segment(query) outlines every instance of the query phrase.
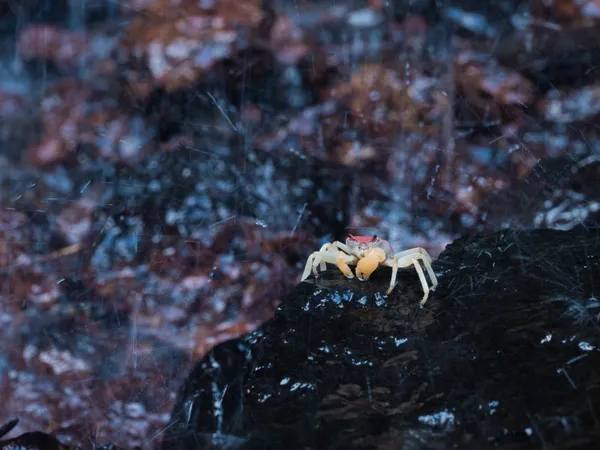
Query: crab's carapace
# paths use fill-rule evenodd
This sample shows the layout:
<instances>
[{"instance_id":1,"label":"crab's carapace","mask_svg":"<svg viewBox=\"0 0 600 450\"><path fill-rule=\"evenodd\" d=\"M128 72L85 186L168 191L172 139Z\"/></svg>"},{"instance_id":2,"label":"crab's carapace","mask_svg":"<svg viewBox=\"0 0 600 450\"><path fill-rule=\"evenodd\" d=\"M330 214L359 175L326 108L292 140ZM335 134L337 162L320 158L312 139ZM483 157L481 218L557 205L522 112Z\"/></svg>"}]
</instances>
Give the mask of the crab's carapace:
<instances>
[{"instance_id":1,"label":"crab's carapace","mask_svg":"<svg viewBox=\"0 0 600 450\"><path fill-rule=\"evenodd\" d=\"M377 240L377 236L376 235L370 236L356 236L349 234L348 237L350 239L356 241L360 243L371 243L376 241Z\"/></svg>"}]
</instances>

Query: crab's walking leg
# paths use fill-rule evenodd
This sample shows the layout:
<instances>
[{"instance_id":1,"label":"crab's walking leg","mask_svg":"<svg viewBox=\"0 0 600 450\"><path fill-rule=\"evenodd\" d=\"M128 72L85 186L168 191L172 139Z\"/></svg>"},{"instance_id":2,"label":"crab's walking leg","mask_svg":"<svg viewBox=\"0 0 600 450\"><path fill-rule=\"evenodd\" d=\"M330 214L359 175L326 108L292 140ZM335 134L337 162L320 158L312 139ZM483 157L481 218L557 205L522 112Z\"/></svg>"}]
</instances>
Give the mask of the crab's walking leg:
<instances>
[{"instance_id":1,"label":"crab's walking leg","mask_svg":"<svg viewBox=\"0 0 600 450\"><path fill-rule=\"evenodd\" d=\"M339 241L335 241L331 244L337 247L339 249L343 251L348 254L352 254L352 252L348 246Z\"/></svg>"},{"instance_id":2,"label":"crab's walking leg","mask_svg":"<svg viewBox=\"0 0 600 450\"><path fill-rule=\"evenodd\" d=\"M424 293L423 299L421 300L420 304L421 306L425 304L428 298L430 290L422 268L420 264L418 259L414 258L411 259L412 263L414 266L419 276L422 286Z\"/></svg>"},{"instance_id":3,"label":"crab's walking leg","mask_svg":"<svg viewBox=\"0 0 600 450\"><path fill-rule=\"evenodd\" d=\"M313 264L316 259L321 253L325 251L325 250L329 244L324 244L319 251L312 253L309 257L306 264L305 269L300 280L303 281L310 275L311 267L315 276L319 275L316 269L316 265L313 266ZM324 269L322 266L321 268L323 271Z\"/></svg>"},{"instance_id":4,"label":"crab's walking leg","mask_svg":"<svg viewBox=\"0 0 600 450\"><path fill-rule=\"evenodd\" d=\"M318 267L322 270L326 270L326 263L335 264L344 275L349 278L353 278L354 276L348 264L356 264L358 258L352 255L346 254L338 249L334 242L323 245L320 250L311 254L308 259L301 280L302 282L310 275L311 269L316 278L318 275Z\"/></svg>"},{"instance_id":5,"label":"crab's walking leg","mask_svg":"<svg viewBox=\"0 0 600 450\"><path fill-rule=\"evenodd\" d=\"M418 248L419 254L417 258L420 256L422 260L423 264L429 275L432 285L430 289L433 290L438 286L438 281L432 267L432 259L430 255L422 248Z\"/></svg>"},{"instance_id":6,"label":"crab's walking leg","mask_svg":"<svg viewBox=\"0 0 600 450\"><path fill-rule=\"evenodd\" d=\"M424 296L420 303L421 305L425 304L428 298L430 290L429 286L425 277L425 275L417 257L417 254L411 258L410 256L405 256L404 259L400 259L394 258L392 264L392 275L389 287L386 293L388 296L395 286L397 274L399 267L405 267L409 265L414 265L415 269L417 272L424 292Z\"/></svg>"},{"instance_id":7,"label":"crab's walking leg","mask_svg":"<svg viewBox=\"0 0 600 450\"><path fill-rule=\"evenodd\" d=\"M435 290L438 284L436 276L432 268L432 258L425 249L419 247L407 250L398 253L393 257L399 259L397 260L401 260L409 256L414 257L422 260L425 267L431 280L432 284L431 290ZM404 267L407 265L400 264L399 267Z\"/></svg>"},{"instance_id":8,"label":"crab's walking leg","mask_svg":"<svg viewBox=\"0 0 600 450\"><path fill-rule=\"evenodd\" d=\"M320 266L321 271L326 269L326 260L325 256L330 249L331 245L330 243L326 243L328 244L324 244L317 254L316 253L315 258L313 262L313 272L316 277L317 273L317 266Z\"/></svg>"},{"instance_id":9,"label":"crab's walking leg","mask_svg":"<svg viewBox=\"0 0 600 450\"><path fill-rule=\"evenodd\" d=\"M395 257L392 262L387 264L392 267L392 274L389 288L386 292L386 295L389 295L395 286L396 284L396 280L398 269L398 261Z\"/></svg>"},{"instance_id":10,"label":"crab's walking leg","mask_svg":"<svg viewBox=\"0 0 600 450\"><path fill-rule=\"evenodd\" d=\"M392 274L390 286L387 292L388 296L395 286L398 268L414 265L424 290L424 296L420 303L421 305L425 304L429 296L429 292L437 287L438 283L437 279L431 265L432 260L428 253L422 248L417 248L404 251L397 254L392 258L388 259L384 264L392 267ZM419 260L422 260L423 264L428 272L432 283L432 288L429 287Z\"/></svg>"}]
</instances>

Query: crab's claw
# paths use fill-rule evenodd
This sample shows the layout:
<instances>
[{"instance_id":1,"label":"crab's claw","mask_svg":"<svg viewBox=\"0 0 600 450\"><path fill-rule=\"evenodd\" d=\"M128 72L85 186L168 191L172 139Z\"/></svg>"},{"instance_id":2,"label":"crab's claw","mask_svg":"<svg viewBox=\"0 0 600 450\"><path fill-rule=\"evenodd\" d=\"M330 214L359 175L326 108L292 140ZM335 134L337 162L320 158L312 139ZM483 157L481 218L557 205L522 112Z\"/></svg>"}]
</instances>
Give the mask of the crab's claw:
<instances>
[{"instance_id":1,"label":"crab's claw","mask_svg":"<svg viewBox=\"0 0 600 450\"><path fill-rule=\"evenodd\" d=\"M386 259L386 255L384 250L380 248L371 248L363 258L358 261L357 266L355 271L357 276L359 280L364 281L368 279L378 266L382 262Z\"/></svg>"}]
</instances>

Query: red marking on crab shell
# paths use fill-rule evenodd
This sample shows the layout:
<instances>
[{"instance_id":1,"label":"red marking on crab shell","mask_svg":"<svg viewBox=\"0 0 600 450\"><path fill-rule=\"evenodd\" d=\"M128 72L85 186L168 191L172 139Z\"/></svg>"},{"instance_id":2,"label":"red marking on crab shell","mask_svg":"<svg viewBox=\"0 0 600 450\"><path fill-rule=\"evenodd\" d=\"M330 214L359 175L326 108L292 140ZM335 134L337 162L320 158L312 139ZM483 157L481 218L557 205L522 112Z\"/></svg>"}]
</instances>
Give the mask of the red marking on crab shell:
<instances>
[{"instance_id":1,"label":"red marking on crab shell","mask_svg":"<svg viewBox=\"0 0 600 450\"><path fill-rule=\"evenodd\" d=\"M375 236L354 236L349 234L348 237L351 239L356 241L360 243L369 243L373 242L378 238Z\"/></svg>"}]
</instances>

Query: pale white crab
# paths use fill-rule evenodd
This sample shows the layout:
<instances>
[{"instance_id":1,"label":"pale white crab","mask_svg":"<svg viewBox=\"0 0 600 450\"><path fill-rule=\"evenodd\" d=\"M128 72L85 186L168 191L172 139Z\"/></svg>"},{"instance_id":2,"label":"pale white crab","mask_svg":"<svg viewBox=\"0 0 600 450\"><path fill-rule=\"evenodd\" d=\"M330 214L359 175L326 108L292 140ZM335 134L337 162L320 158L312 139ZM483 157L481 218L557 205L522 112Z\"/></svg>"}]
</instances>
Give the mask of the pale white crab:
<instances>
[{"instance_id":1,"label":"pale white crab","mask_svg":"<svg viewBox=\"0 0 600 450\"><path fill-rule=\"evenodd\" d=\"M355 278L349 265L356 265L356 277L362 281L366 281L379 265L387 266L392 268L391 282L386 294L390 293L396 285L396 278L398 269L414 265L424 290L424 296L419 304L424 305L428 298L430 290L435 290L438 284L437 279L431 265L432 259L426 250L419 247L410 249L394 254L389 242L376 236L369 237L349 235L345 244L337 241L323 245L320 250L311 254L308 259L301 280L302 282L310 275L311 269L315 277L318 277L318 267L323 272L326 268L326 263L335 264L347 278ZM419 260L421 260L427 271L433 286L428 285L423 269Z\"/></svg>"}]
</instances>

